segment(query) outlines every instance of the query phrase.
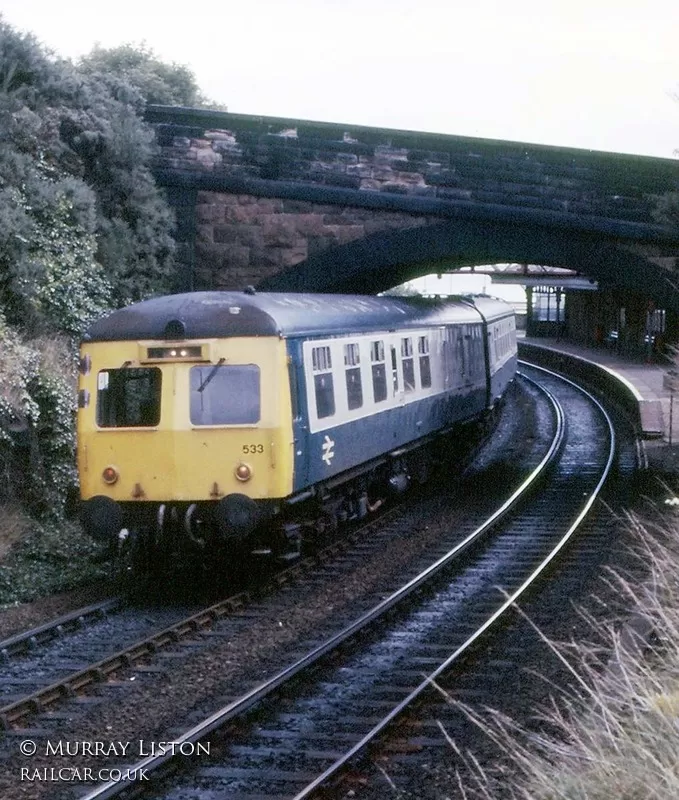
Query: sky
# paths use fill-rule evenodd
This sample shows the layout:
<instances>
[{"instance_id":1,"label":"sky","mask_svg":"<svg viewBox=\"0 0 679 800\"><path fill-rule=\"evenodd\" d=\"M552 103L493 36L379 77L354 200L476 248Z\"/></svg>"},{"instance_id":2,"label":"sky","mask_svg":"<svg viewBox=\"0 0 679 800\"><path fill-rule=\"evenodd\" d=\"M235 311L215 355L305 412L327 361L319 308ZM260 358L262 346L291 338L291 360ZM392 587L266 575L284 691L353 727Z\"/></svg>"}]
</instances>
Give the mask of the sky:
<instances>
[{"instance_id":1,"label":"sky","mask_svg":"<svg viewBox=\"0 0 679 800\"><path fill-rule=\"evenodd\" d=\"M189 3L125 0L104 3L80 0L0 0L0 12L8 24L34 35L56 54L74 59L90 51L96 42L104 47L143 42L161 58L189 66L204 93L233 112L435 132L674 158L679 147L679 1L671 0L415 0L253 0Z\"/></svg>"},{"instance_id":2,"label":"sky","mask_svg":"<svg viewBox=\"0 0 679 800\"><path fill-rule=\"evenodd\" d=\"M494 283L489 275L478 275L446 273L441 275L433 274L417 278L406 283L420 293L426 295L445 295L470 293L475 294L483 293L491 295L515 304L517 310L525 314L526 298L525 288L521 285Z\"/></svg>"}]
</instances>

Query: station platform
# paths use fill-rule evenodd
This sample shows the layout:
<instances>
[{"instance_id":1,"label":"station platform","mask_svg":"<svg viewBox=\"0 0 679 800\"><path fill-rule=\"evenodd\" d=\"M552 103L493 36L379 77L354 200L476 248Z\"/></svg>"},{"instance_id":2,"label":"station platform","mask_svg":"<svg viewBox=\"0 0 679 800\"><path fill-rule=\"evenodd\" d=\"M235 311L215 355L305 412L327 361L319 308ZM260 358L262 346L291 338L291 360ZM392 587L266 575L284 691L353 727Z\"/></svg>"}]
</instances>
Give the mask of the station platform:
<instances>
[{"instance_id":1,"label":"station platform","mask_svg":"<svg viewBox=\"0 0 679 800\"><path fill-rule=\"evenodd\" d=\"M638 359L633 359L604 348L588 347L557 339L536 337L520 337L519 341L523 341L533 346L541 347L575 356L600 365L628 386L638 400L640 420L649 462L651 466L667 472L679 473L679 382L673 395L671 389L673 377L669 371L677 369L677 365L669 361L665 364L651 363Z\"/></svg>"}]
</instances>

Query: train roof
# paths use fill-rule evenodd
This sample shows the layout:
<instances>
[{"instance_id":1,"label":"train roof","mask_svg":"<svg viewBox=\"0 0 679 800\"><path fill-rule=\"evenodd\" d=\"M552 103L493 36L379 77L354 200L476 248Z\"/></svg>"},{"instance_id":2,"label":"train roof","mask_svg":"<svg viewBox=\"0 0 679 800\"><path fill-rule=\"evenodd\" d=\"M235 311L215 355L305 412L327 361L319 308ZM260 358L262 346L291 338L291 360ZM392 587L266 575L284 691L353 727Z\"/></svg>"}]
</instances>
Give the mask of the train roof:
<instances>
[{"instance_id":1,"label":"train roof","mask_svg":"<svg viewBox=\"0 0 679 800\"><path fill-rule=\"evenodd\" d=\"M460 298L446 301L434 299L355 295L230 292L212 291L171 295L151 299L125 307L92 324L84 336L84 341L104 341L239 337L248 336L310 336L335 335L356 331L384 330L480 321L479 311L486 318L513 313L507 303L489 298Z\"/></svg>"}]
</instances>

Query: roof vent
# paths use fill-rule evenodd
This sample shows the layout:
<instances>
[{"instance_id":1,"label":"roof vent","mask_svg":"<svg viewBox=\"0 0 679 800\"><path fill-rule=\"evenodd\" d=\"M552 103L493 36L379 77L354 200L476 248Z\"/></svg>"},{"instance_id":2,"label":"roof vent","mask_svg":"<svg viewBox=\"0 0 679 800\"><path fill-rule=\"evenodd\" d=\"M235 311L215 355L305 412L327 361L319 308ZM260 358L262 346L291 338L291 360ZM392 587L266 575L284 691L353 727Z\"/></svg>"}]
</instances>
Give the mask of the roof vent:
<instances>
[{"instance_id":1,"label":"roof vent","mask_svg":"<svg viewBox=\"0 0 679 800\"><path fill-rule=\"evenodd\" d=\"M256 293L255 287L251 285L247 285L243 291L245 295L255 295Z\"/></svg>"},{"instance_id":2,"label":"roof vent","mask_svg":"<svg viewBox=\"0 0 679 800\"><path fill-rule=\"evenodd\" d=\"M186 332L184 321L177 319L171 319L166 325L164 331L164 338L167 340L176 340L185 338Z\"/></svg>"}]
</instances>

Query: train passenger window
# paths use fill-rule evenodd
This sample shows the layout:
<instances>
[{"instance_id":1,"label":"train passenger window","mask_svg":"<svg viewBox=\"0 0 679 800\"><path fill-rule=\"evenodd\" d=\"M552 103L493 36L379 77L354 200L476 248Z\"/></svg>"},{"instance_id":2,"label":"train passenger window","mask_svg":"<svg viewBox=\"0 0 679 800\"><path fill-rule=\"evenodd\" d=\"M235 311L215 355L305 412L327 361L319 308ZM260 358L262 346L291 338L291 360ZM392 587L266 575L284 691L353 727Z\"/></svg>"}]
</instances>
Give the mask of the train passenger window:
<instances>
[{"instance_id":1,"label":"train passenger window","mask_svg":"<svg viewBox=\"0 0 679 800\"><path fill-rule=\"evenodd\" d=\"M427 336L420 336L418 340L418 349L420 373L421 385L423 388L427 388L431 387L431 370L429 352L429 341Z\"/></svg>"},{"instance_id":2,"label":"train passenger window","mask_svg":"<svg viewBox=\"0 0 679 800\"><path fill-rule=\"evenodd\" d=\"M360 356L358 343L352 343L344 345L344 358L346 377L347 397L348 409L351 410L362 407L363 402L360 366Z\"/></svg>"},{"instance_id":3,"label":"train passenger window","mask_svg":"<svg viewBox=\"0 0 679 800\"><path fill-rule=\"evenodd\" d=\"M401 347L402 367L405 392L411 392L415 390L414 360L413 353L413 345L411 336L401 339Z\"/></svg>"},{"instance_id":4,"label":"train passenger window","mask_svg":"<svg viewBox=\"0 0 679 800\"><path fill-rule=\"evenodd\" d=\"M320 419L331 416L335 413L335 408L333 378L332 372L318 375L314 375L314 379L316 402L317 418Z\"/></svg>"},{"instance_id":5,"label":"train passenger window","mask_svg":"<svg viewBox=\"0 0 679 800\"><path fill-rule=\"evenodd\" d=\"M321 371L328 371L332 369L331 351L329 346L323 346L319 347L312 348L312 367L314 372Z\"/></svg>"},{"instance_id":6,"label":"train passenger window","mask_svg":"<svg viewBox=\"0 0 679 800\"><path fill-rule=\"evenodd\" d=\"M98 375L97 408L97 424L101 427L153 427L160 422L162 373L158 367L151 368L124 368L101 371Z\"/></svg>"},{"instance_id":7,"label":"train passenger window","mask_svg":"<svg viewBox=\"0 0 679 800\"><path fill-rule=\"evenodd\" d=\"M360 352L358 343L344 344L344 362L345 366L357 366L360 362Z\"/></svg>"},{"instance_id":8,"label":"train passenger window","mask_svg":"<svg viewBox=\"0 0 679 800\"><path fill-rule=\"evenodd\" d=\"M373 384L373 395L375 403L384 401L387 397L387 389L384 341L373 341L371 345L372 378Z\"/></svg>"},{"instance_id":9,"label":"train passenger window","mask_svg":"<svg viewBox=\"0 0 679 800\"><path fill-rule=\"evenodd\" d=\"M260 388L260 368L256 365L217 365L210 366L193 366L190 371L190 420L193 425L220 425L253 424L259 422L261 411Z\"/></svg>"},{"instance_id":10,"label":"train passenger window","mask_svg":"<svg viewBox=\"0 0 679 800\"><path fill-rule=\"evenodd\" d=\"M314 383L317 418L320 419L334 415L335 411L334 388L333 382L331 353L329 345L312 348L312 367L314 374Z\"/></svg>"}]
</instances>

